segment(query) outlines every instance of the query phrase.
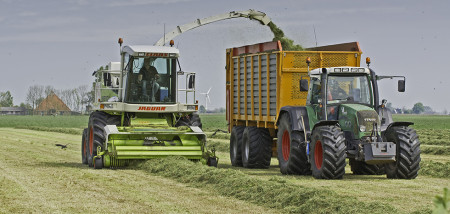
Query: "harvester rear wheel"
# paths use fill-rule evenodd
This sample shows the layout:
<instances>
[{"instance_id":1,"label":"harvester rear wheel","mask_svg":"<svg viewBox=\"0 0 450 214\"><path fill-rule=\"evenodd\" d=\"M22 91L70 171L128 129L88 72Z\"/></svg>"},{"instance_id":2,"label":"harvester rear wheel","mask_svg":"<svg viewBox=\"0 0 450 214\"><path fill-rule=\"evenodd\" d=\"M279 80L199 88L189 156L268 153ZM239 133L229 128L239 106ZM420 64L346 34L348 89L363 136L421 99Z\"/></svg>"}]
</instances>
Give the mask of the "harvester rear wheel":
<instances>
[{"instance_id":1,"label":"harvester rear wheel","mask_svg":"<svg viewBox=\"0 0 450 214\"><path fill-rule=\"evenodd\" d=\"M311 164L311 168L313 177L317 179L341 179L345 173L346 160L346 150L344 134L340 128L336 126L321 126L313 130L310 156Z\"/></svg>"},{"instance_id":2,"label":"harvester rear wheel","mask_svg":"<svg viewBox=\"0 0 450 214\"><path fill-rule=\"evenodd\" d=\"M217 169L218 162L216 157L209 157L208 160L207 165L212 167L216 167Z\"/></svg>"},{"instance_id":3,"label":"harvester rear wheel","mask_svg":"<svg viewBox=\"0 0 450 214\"><path fill-rule=\"evenodd\" d=\"M299 174L304 175L311 174L310 165L307 160L306 149L306 143L304 139L304 133L297 131L291 131L291 122L289 114L283 114L280 119L280 122L278 127L277 144L277 153L281 174Z\"/></svg>"},{"instance_id":4,"label":"harvester rear wheel","mask_svg":"<svg viewBox=\"0 0 450 214\"><path fill-rule=\"evenodd\" d=\"M87 146L89 145L87 145L88 137L88 130L86 127L83 131L81 146L82 160L82 164L88 164Z\"/></svg>"},{"instance_id":5,"label":"harvester rear wheel","mask_svg":"<svg viewBox=\"0 0 450 214\"><path fill-rule=\"evenodd\" d=\"M387 178L400 179L413 179L417 177L420 166L419 164L421 160L420 153L420 143L417 135L414 129L403 126L398 127L393 127L387 130L385 137L387 141L396 143L396 162L391 163L385 165L386 169Z\"/></svg>"},{"instance_id":6,"label":"harvester rear wheel","mask_svg":"<svg viewBox=\"0 0 450 214\"><path fill-rule=\"evenodd\" d=\"M269 168L271 159L272 149L272 139L268 130L268 129L264 128L250 127L246 127L243 132L242 145L241 149L242 151L242 161L243 167L248 168Z\"/></svg>"},{"instance_id":7,"label":"harvester rear wheel","mask_svg":"<svg viewBox=\"0 0 450 214\"><path fill-rule=\"evenodd\" d=\"M362 161L358 161L353 158L349 159L349 164L354 175L380 175L385 174L385 170L384 165L371 165L366 163Z\"/></svg>"},{"instance_id":8,"label":"harvester rear wheel","mask_svg":"<svg viewBox=\"0 0 450 214\"><path fill-rule=\"evenodd\" d=\"M230 140L230 157L232 166L242 166L242 141L242 137L245 127L241 126L234 126L231 133Z\"/></svg>"}]
</instances>

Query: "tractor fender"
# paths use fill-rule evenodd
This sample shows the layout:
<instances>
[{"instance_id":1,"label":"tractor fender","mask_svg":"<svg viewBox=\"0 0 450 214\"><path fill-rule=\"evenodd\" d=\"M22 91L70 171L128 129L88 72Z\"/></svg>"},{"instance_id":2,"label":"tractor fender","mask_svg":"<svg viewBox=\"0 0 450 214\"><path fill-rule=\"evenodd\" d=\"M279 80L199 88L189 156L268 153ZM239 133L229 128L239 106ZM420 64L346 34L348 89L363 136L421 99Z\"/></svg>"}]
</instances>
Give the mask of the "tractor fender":
<instances>
[{"instance_id":1,"label":"tractor fender","mask_svg":"<svg viewBox=\"0 0 450 214\"><path fill-rule=\"evenodd\" d=\"M300 131L309 131L310 129L309 120L307 111L306 107L302 106L285 106L280 109L279 118L278 116L276 123L278 127L279 123L279 119L281 115L285 113L289 114L290 117L292 121L291 126L291 130ZM303 127L302 118L303 116L303 120L305 127Z\"/></svg>"},{"instance_id":2,"label":"tractor fender","mask_svg":"<svg viewBox=\"0 0 450 214\"><path fill-rule=\"evenodd\" d=\"M412 122L393 122L391 123L390 123L386 129L387 130L388 130L393 127L403 126L407 126L414 125L414 123Z\"/></svg>"},{"instance_id":3,"label":"tractor fender","mask_svg":"<svg viewBox=\"0 0 450 214\"><path fill-rule=\"evenodd\" d=\"M339 121L337 120L324 120L320 121L314 125L313 129L314 131L317 127L324 126L331 126L335 125L339 126Z\"/></svg>"}]
</instances>

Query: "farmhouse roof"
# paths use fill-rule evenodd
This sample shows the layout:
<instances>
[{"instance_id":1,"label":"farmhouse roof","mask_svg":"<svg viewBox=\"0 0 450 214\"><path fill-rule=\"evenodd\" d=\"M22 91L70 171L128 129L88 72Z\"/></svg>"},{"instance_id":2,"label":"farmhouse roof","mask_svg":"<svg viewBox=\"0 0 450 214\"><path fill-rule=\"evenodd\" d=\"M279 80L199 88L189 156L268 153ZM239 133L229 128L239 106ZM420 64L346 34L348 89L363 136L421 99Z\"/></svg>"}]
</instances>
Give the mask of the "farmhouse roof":
<instances>
[{"instance_id":1,"label":"farmhouse roof","mask_svg":"<svg viewBox=\"0 0 450 214\"><path fill-rule=\"evenodd\" d=\"M53 109L57 111L72 111L67 106L56 94L52 93L46 98L42 101L36 109L36 111L45 111Z\"/></svg>"}]
</instances>

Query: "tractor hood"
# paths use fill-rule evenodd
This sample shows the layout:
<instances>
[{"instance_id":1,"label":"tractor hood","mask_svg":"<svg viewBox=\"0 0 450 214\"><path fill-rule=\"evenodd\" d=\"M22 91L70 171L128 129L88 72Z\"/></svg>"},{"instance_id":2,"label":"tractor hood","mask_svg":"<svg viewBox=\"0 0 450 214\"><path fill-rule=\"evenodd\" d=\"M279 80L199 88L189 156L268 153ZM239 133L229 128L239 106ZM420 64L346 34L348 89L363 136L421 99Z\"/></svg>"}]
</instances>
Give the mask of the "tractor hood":
<instances>
[{"instance_id":1,"label":"tractor hood","mask_svg":"<svg viewBox=\"0 0 450 214\"><path fill-rule=\"evenodd\" d=\"M339 107L338 119L341 126L344 131L349 131L353 132L354 136L358 138L370 135L373 130L374 126L378 126L378 130L380 130L379 125L380 127L380 120L376 111L370 107L364 105L356 104L341 104Z\"/></svg>"}]
</instances>

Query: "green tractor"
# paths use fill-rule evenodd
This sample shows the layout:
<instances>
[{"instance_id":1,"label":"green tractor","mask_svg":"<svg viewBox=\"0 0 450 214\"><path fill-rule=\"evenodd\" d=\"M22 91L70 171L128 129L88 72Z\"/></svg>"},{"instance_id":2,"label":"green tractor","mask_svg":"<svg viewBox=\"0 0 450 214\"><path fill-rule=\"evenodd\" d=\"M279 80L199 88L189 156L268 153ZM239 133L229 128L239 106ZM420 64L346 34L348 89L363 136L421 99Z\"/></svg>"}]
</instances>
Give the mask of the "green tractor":
<instances>
[{"instance_id":1,"label":"green tractor","mask_svg":"<svg viewBox=\"0 0 450 214\"><path fill-rule=\"evenodd\" d=\"M197 113L198 103L195 99L195 73L177 70L179 51L175 47L157 46L122 46L122 40L119 39L121 50L121 62L110 62L106 70L98 70L93 74L96 78L94 84L95 98L88 126L83 132L82 143L82 163L98 169L106 167L119 167L127 165L130 160L138 160L156 158L168 156L184 156L191 160L200 161L211 166L217 166L217 159L213 151L207 151L206 144L206 136L202 129L202 123ZM184 98L185 103L179 103Z\"/></svg>"},{"instance_id":2,"label":"green tractor","mask_svg":"<svg viewBox=\"0 0 450 214\"><path fill-rule=\"evenodd\" d=\"M374 175L379 174L386 174L388 178L401 179L413 179L417 177L419 169L420 157L420 144L416 131L409 127L414 124L410 122L393 122L391 112L385 107L386 99L380 105L377 81L386 78L402 78L398 83L398 92L405 92L405 76L378 76L372 69L359 67L333 67L331 68L319 68L308 72L309 78L300 78L300 91L308 91L306 106L286 106L281 109L280 117L277 122L278 128L278 139L281 149L288 159L286 164L280 165L282 171L304 174L311 174L318 179L341 179L345 173L346 157L354 174ZM370 58L366 63L370 64ZM308 66L310 61L307 59Z\"/></svg>"}]
</instances>

